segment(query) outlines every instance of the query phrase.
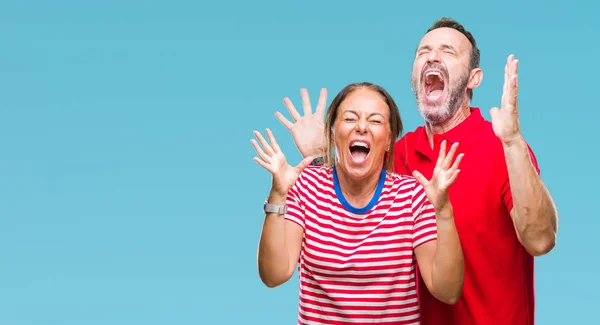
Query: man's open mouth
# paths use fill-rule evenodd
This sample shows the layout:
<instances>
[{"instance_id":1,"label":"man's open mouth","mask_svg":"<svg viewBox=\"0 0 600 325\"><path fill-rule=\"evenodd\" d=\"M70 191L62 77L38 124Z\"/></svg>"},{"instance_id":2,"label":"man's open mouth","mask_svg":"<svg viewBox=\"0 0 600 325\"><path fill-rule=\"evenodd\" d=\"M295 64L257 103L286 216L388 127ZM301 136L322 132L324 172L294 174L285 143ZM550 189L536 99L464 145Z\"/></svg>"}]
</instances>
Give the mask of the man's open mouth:
<instances>
[{"instance_id":1,"label":"man's open mouth","mask_svg":"<svg viewBox=\"0 0 600 325\"><path fill-rule=\"evenodd\" d=\"M444 92L446 83L446 79L441 70L432 70L425 71L423 78L424 82L423 86L424 92L425 97L427 101L434 102L440 100Z\"/></svg>"}]
</instances>

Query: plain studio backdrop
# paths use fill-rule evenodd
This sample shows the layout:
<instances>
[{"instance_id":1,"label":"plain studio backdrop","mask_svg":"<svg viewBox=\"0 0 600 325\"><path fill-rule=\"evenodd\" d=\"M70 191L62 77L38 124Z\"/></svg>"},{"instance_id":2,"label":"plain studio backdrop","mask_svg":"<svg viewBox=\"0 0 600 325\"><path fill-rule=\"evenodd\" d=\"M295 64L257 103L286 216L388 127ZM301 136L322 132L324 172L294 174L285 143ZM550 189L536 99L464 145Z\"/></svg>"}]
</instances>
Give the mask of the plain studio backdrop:
<instances>
[{"instance_id":1,"label":"plain studio backdrop","mask_svg":"<svg viewBox=\"0 0 600 325\"><path fill-rule=\"evenodd\" d=\"M536 259L536 315L539 325L586 323L597 316L599 284L597 278L598 181L597 160L598 88L598 2L568 1L489 2L397 1L178 1L3 1L0 5L0 249L0 323L13 325L172 324L290 324L296 323L298 284L296 276L283 286L269 290L261 283L256 270L256 249L263 219L262 205L270 187L270 175L253 161L252 130L271 127L292 164L301 160L288 131L273 116L277 109L288 114L281 100L288 95L300 107L300 87L307 87L315 105L320 87L327 87L331 98L349 82L370 81L384 86L398 102L406 132L424 123L416 110L409 79L415 48L431 22L445 15L456 19L475 35L481 50L484 80L474 94L474 106L480 107L488 120L490 107L500 105L505 59L512 52L519 60L521 127L538 159L542 175L558 206L561 218L557 247L548 255Z\"/></svg>"}]
</instances>

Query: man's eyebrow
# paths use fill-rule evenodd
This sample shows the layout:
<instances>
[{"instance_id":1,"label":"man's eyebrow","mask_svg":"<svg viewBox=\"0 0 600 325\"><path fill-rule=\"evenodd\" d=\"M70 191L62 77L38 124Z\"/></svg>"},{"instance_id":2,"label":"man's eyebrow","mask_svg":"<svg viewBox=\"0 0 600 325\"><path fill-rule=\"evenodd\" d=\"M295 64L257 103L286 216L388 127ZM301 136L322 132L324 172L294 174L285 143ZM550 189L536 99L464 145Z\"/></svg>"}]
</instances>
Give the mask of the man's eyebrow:
<instances>
[{"instance_id":1,"label":"man's eyebrow","mask_svg":"<svg viewBox=\"0 0 600 325\"><path fill-rule=\"evenodd\" d=\"M445 49L449 49L453 51L458 52L452 45L447 44L443 44L439 46L441 47L439 48ZM422 50L431 50L432 48L432 46L428 45L424 45L420 47L419 47L416 52L418 52Z\"/></svg>"},{"instance_id":2,"label":"man's eyebrow","mask_svg":"<svg viewBox=\"0 0 600 325\"><path fill-rule=\"evenodd\" d=\"M430 50L433 48L429 45L424 45L420 47L418 47L416 52L418 52L422 50Z\"/></svg>"},{"instance_id":3,"label":"man's eyebrow","mask_svg":"<svg viewBox=\"0 0 600 325\"><path fill-rule=\"evenodd\" d=\"M448 49L452 50L456 52L458 52L452 45L446 44L442 44L440 47L444 49Z\"/></svg>"}]
</instances>

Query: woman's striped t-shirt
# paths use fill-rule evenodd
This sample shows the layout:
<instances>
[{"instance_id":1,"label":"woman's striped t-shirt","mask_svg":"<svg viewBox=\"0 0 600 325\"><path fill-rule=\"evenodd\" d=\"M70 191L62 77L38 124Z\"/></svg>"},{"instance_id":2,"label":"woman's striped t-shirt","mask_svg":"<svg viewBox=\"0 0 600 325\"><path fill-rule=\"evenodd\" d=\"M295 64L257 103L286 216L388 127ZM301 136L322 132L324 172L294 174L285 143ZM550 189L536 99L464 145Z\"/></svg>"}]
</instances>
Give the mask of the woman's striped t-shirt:
<instances>
[{"instance_id":1,"label":"woman's striped t-shirt","mask_svg":"<svg viewBox=\"0 0 600 325\"><path fill-rule=\"evenodd\" d=\"M417 246L437 238L435 213L425 194L423 187L412 177L382 172L377 190L370 203L362 208L354 208L344 198L339 186L334 168L308 166L302 173L287 196L288 211L285 218L297 224L305 230L298 268L300 286L298 324L419 324L420 315L417 298L415 275L416 263L413 251Z\"/></svg>"}]
</instances>

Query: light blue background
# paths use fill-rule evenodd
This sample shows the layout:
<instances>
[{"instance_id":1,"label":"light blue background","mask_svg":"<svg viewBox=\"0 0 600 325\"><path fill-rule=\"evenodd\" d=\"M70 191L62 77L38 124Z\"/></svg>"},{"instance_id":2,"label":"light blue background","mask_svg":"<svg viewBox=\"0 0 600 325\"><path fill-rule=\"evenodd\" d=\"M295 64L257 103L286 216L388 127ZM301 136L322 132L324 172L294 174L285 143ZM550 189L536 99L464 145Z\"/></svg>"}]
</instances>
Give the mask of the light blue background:
<instances>
[{"instance_id":1,"label":"light blue background","mask_svg":"<svg viewBox=\"0 0 600 325\"><path fill-rule=\"evenodd\" d=\"M554 197L562 216L557 247L551 254L536 259L537 324L586 323L597 318L599 284L597 278L598 181L597 158L599 52L598 1L512 2L372 1L223 1L214 3L195 1L27 1L2 0L0 11L0 324L114 324L292 324L297 320L297 278L276 289L266 289L256 272L256 248L262 224L262 204L270 186L270 175L252 161L254 153L249 141L253 129L272 128L292 164L300 158L287 130L273 117L276 110L286 111L281 99L288 95L300 106L299 87L308 87L315 105L320 87L328 87L331 99L347 83L367 80L385 86L397 100L407 132L422 124L408 83L414 50L426 29L441 15L456 18L474 33L482 52L483 84L476 90L473 105L481 107L487 119L489 108L500 104L505 57L514 52L520 61L520 100L522 128L539 161L543 178Z\"/></svg>"}]
</instances>

